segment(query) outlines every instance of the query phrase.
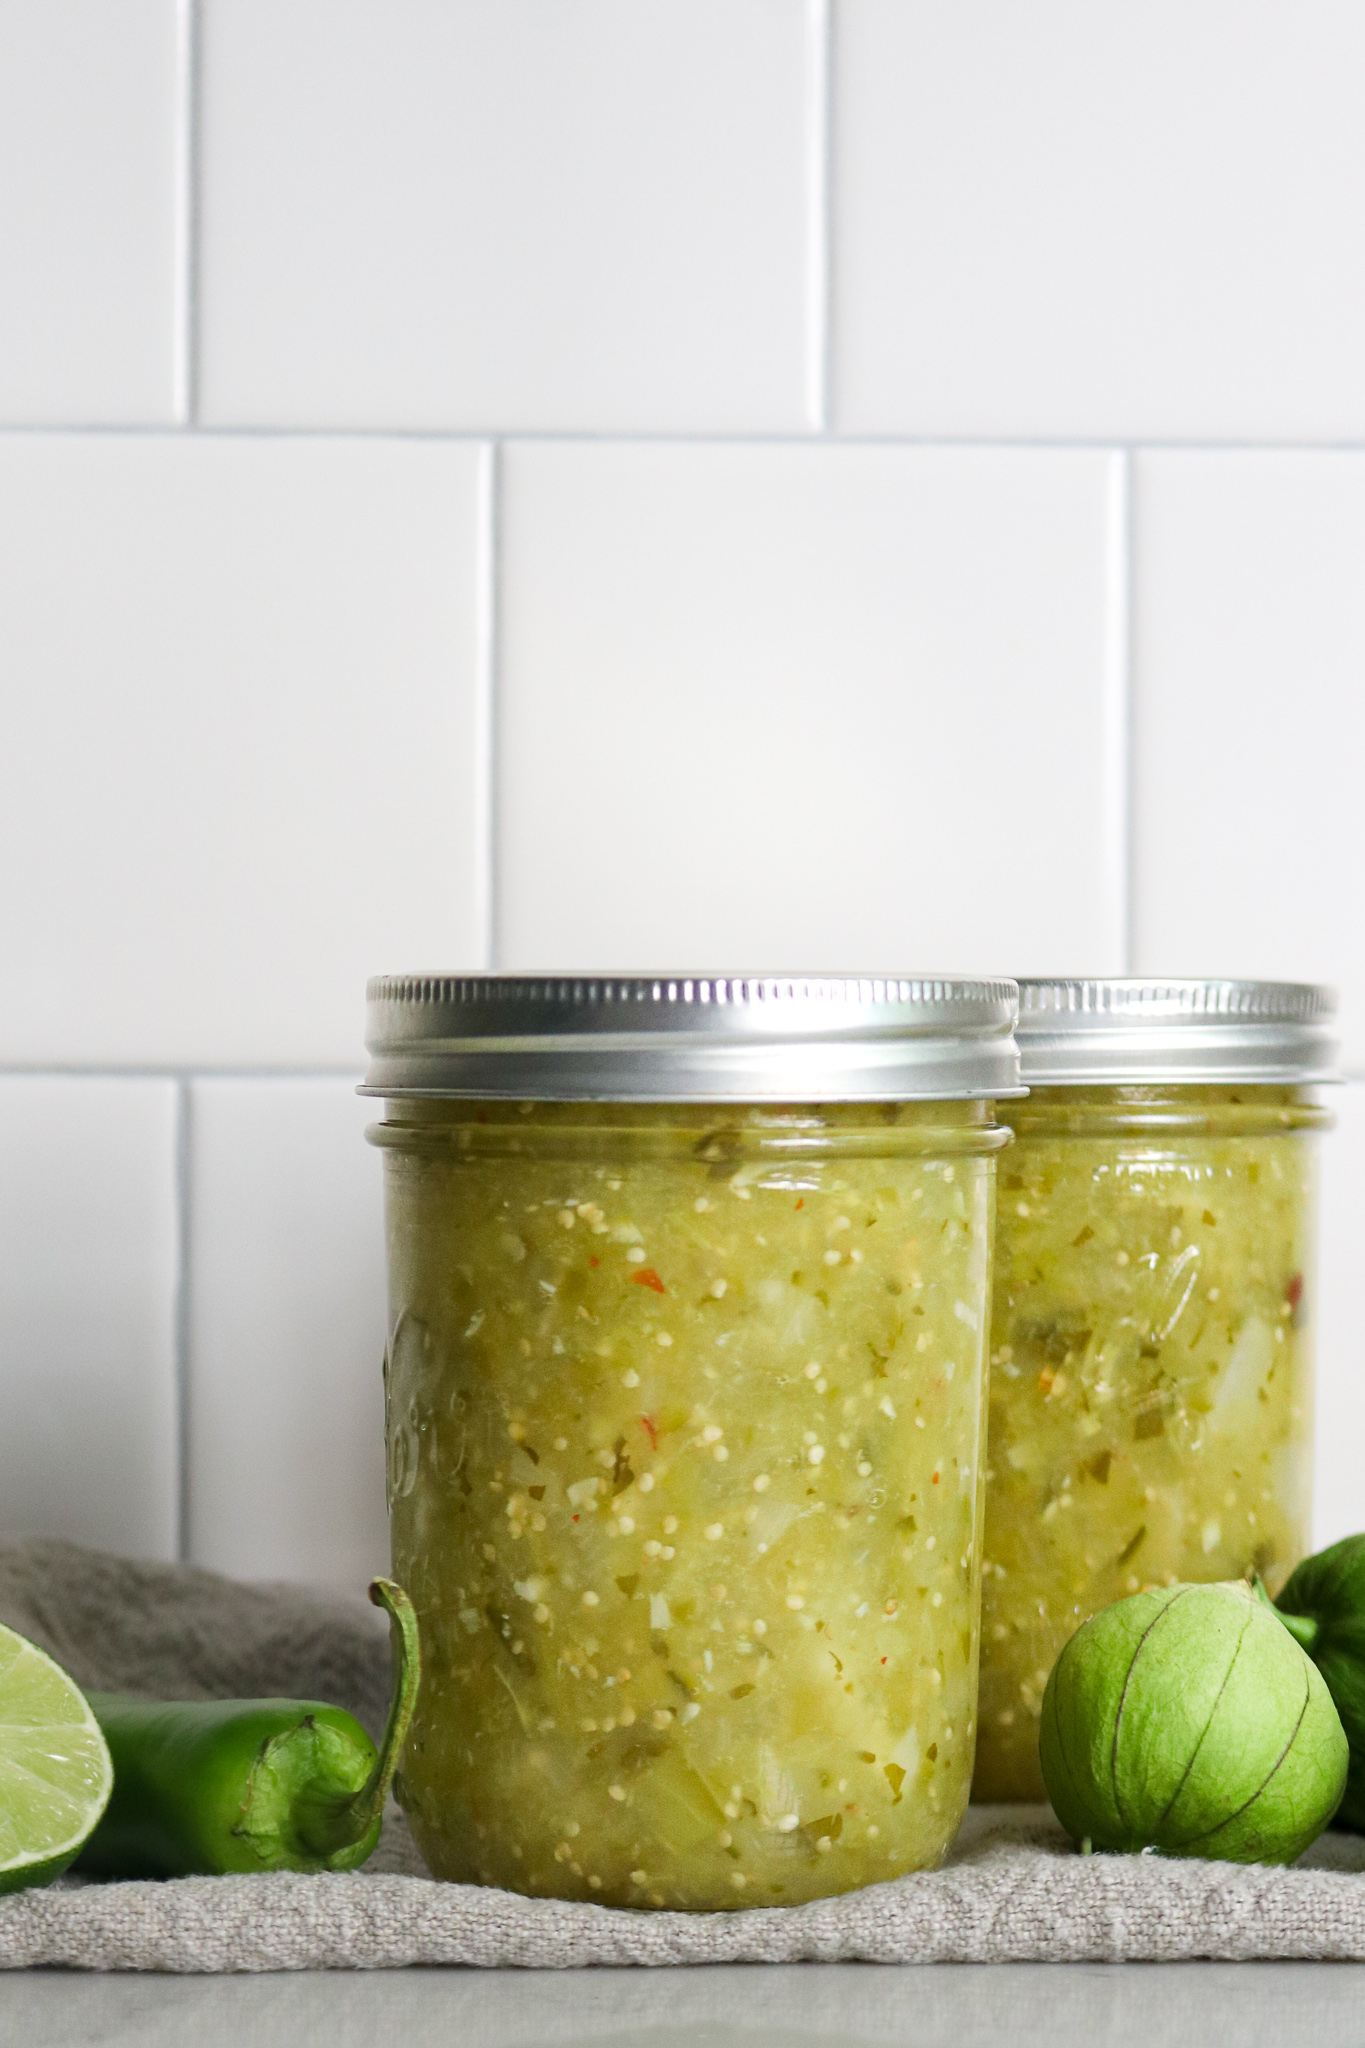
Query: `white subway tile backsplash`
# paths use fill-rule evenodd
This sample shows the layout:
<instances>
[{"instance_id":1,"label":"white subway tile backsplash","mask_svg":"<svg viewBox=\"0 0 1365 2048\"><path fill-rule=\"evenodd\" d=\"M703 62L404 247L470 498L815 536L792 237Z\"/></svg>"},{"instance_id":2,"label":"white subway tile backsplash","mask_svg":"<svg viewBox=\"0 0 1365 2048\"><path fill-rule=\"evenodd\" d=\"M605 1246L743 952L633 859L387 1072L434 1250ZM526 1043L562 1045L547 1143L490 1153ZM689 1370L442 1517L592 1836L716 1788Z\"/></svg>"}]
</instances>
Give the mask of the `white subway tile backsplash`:
<instances>
[{"instance_id":1,"label":"white subway tile backsplash","mask_svg":"<svg viewBox=\"0 0 1365 2048\"><path fill-rule=\"evenodd\" d=\"M389 1563L384 1481L382 1362L386 1322L380 1158L362 1140L378 1106L356 1097L352 1082L221 1081L196 1083L192 1094L189 1281L188 1482L190 1554L194 1562L244 1577L282 1577L355 1591Z\"/></svg>"},{"instance_id":2,"label":"white subway tile backsplash","mask_svg":"<svg viewBox=\"0 0 1365 2048\"><path fill-rule=\"evenodd\" d=\"M24 883L0 892L0 948L9 974L0 1023L0 1060L43 1064L354 1064L360 1056L365 975L388 965L480 963L480 791L475 693L477 448L377 440L18 436L0 439L0 598L7 690L0 866Z\"/></svg>"},{"instance_id":3,"label":"white subway tile backsplash","mask_svg":"<svg viewBox=\"0 0 1365 2048\"><path fill-rule=\"evenodd\" d=\"M1360 1447L1365 1438L1365 1372L1359 1314L1360 1247L1365 1241L1365 1085L1358 1082L1330 1093L1339 1128L1324 1137L1317 1326L1317 1373L1314 1547L1319 1547L1365 1529L1365 1482L1362 1478Z\"/></svg>"},{"instance_id":4,"label":"white subway tile backsplash","mask_svg":"<svg viewBox=\"0 0 1365 2048\"><path fill-rule=\"evenodd\" d=\"M59 1536L133 1555L170 1559L177 1543L177 1400L174 1346L177 1229L175 1195L175 1089L163 1081L0 1076L0 1407L0 1534Z\"/></svg>"},{"instance_id":5,"label":"white subway tile backsplash","mask_svg":"<svg viewBox=\"0 0 1365 2048\"><path fill-rule=\"evenodd\" d=\"M203 418L213 422L389 426L714 429L802 426L805 150L802 7L791 0L588 0L418 0L377 12L368 0L204 0L202 48L200 363Z\"/></svg>"},{"instance_id":6,"label":"white subway tile backsplash","mask_svg":"<svg viewBox=\"0 0 1365 2048\"><path fill-rule=\"evenodd\" d=\"M501 962L506 966L1062 970L1117 968L1119 882L1106 865L1110 833L1104 657L1106 460L1093 454L870 448L523 444L507 449L504 466L498 816Z\"/></svg>"},{"instance_id":7,"label":"white subway tile backsplash","mask_svg":"<svg viewBox=\"0 0 1365 2048\"><path fill-rule=\"evenodd\" d=\"M176 285L176 0L0 0L0 425L167 423L173 418Z\"/></svg>"},{"instance_id":8,"label":"white subway tile backsplash","mask_svg":"<svg viewBox=\"0 0 1365 2048\"><path fill-rule=\"evenodd\" d=\"M834 138L836 422L853 430L975 435L1289 440L1365 433L1365 271L1355 257L1365 230L1365 127L1359 115L1359 82L1365 67L1365 13L1351 0L1206 0L1194 8L1178 0L1042 0L1014 8L983 0L837 0Z\"/></svg>"},{"instance_id":9,"label":"white subway tile backsplash","mask_svg":"<svg viewBox=\"0 0 1365 2048\"><path fill-rule=\"evenodd\" d=\"M1350 1294L1365 1218L1365 940L1358 906L1365 840L1354 764L1365 748L1365 123L1365 12L1347 0L1110 0L954 0L110 0L0 0L0 1051L0 1129L0 1536L35 1531L166 1557L187 1529L198 1562L356 1589L384 1561L381 1176L355 1095L366 974L384 968L741 966L1262 975L1338 982L1351 1082L1326 1149L1319 1321L1317 1540L1365 1525L1351 1454L1365 1420ZM178 1324L179 1167L188 1161L188 1290ZM184 1078L78 1078L60 1068L169 1070Z\"/></svg>"},{"instance_id":10,"label":"white subway tile backsplash","mask_svg":"<svg viewBox=\"0 0 1365 2048\"><path fill-rule=\"evenodd\" d=\"M1365 1065L1365 932L1356 908L1365 844L1358 766L1365 749L1365 702L1359 684L1365 661L1365 455L1322 452L1171 453L1142 456L1135 488L1134 880L1136 969L1145 974L1224 974L1329 981L1342 988L1345 1056L1357 1070Z\"/></svg>"}]
</instances>

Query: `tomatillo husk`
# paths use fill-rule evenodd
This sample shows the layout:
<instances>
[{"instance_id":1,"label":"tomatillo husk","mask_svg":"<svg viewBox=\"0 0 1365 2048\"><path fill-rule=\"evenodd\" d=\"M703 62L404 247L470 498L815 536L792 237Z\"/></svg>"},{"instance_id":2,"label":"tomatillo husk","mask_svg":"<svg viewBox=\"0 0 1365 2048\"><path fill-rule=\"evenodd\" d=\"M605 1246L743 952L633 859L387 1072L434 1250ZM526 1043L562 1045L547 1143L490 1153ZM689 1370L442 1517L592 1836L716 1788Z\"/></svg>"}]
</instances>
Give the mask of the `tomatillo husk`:
<instances>
[{"instance_id":1,"label":"tomatillo husk","mask_svg":"<svg viewBox=\"0 0 1365 2048\"><path fill-rule=\"evenodd\" d=\"M1239 1583L1159 1588L1119 1601L1088 1620L1067 1643L1051 1673L1042 1704L1040 1748L1043 1773L1057 1817L1076 1840L1099 1851L1141 1851L1243 1862L1289 1863L1326 1828L1342 1796L1349 1761L1346 1737L1324 1680L1308 1657L1248 1585Z\"/></svg>"},{"instance_id":2,"label":"tomatillo husk","mask_svg":"<svg viewBox=\"0 0 1365 2048\"><path fill-rule=\"evenodd\" d=\"M1347 1537L1298 1565L1274 1602L1281 1621L1312 1659L1324 1679L1345 1730L1350 1756L1345 1793L1335 1817L1335 1826L1365 1834L1365 1534Z\"/></svg>"}]
</instances>

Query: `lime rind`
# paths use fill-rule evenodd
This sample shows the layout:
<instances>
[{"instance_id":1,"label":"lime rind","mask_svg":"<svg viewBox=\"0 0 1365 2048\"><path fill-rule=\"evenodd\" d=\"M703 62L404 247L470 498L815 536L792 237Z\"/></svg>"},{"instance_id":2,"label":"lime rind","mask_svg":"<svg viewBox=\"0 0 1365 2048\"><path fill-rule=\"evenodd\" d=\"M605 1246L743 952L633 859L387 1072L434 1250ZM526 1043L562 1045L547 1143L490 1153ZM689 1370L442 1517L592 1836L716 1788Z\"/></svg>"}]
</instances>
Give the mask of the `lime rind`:
<instances>
[{"instance_id":1,"label":"lime rind","mask_svg":"<svg viewBox=\"0 0 1365 2048\"><path fill-rule=\"evenodd\" d=\"M0 1625L0 1893L49 1882L68 1867L99 1821L113 1788L113 1765L99 1724L79 1689L51 1658L13 1631Z\"/></svg>"}]
</instances>

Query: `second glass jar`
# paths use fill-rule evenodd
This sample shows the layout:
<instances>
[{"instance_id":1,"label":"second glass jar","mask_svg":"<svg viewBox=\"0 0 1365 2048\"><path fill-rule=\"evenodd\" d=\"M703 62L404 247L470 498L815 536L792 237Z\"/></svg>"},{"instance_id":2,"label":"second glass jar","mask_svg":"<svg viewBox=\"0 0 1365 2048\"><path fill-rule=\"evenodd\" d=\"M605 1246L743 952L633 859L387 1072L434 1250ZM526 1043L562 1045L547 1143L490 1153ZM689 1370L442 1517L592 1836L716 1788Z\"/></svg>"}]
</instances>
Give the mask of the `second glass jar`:
<instances>
[{"instance_id":1,"label":"second glass jar","mask_svg":"<svg viewBox=\"0 0 1365 2048\"><path fill-rule=\"evenodd\" d=\"M1263 1575L1272 1593L1309 1546L1316 1132L1327 1121L1312 1084L1331 1077L1325 991L1251 984L1024 984L1020 1039L1031 1095L1008 1112L1016 1138L1002 1167L995 1264L979 1740L973 1794L977 1800L1044 1800L1037 1719L1051 1664L1079 1623L1107 1603L1151 1585ZM1199 1080L1201 1071L1243 1071L1246 1079ZM1104 1083L1105 1070L1147 1078Z\"/></svg>"}]
</instances>

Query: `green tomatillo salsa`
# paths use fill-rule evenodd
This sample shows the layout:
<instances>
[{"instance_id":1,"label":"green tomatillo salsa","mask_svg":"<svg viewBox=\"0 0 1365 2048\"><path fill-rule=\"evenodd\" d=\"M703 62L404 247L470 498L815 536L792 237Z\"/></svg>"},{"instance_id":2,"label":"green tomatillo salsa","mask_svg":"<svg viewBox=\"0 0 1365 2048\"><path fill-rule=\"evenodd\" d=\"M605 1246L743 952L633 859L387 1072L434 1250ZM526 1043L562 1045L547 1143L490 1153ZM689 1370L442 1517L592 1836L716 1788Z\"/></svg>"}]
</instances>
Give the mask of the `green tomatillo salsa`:
<instances>
[{"instance_id":1,"label":"green tomatillo salsa","mask_svg":"<svg viewBox=\"0 0 1365 2048\"><path fill-rule=\"evenodd\" d=\"M1176 1087L1042 1088L1009 1110L1017 1138L1002 1164L994 1287L979 1736L973 1796L979 1800L1044 1799L1037 1730L1049 1673L1063 1645L1086 1618L1120 1597L1182 1581L1228 1581L1260 1572L1273 1592L1309 1546L1314 1130L1324 1119L1306 1093L1285 1087Z\"/></svg>"},{"instance_id":2,"label":"green tomatillo salsa","mask_svg":"<svg viewBox=\"0 0 1365 2048\"><path fill-rule=\"evenodd\" d=\"M385 1376L393 1556L421 1620L425 1676L399 1787L418 1845L437 1876L619 1906L704 1909L799 1902L937 1863L952 1838L969 1794L975 1733L985 1350L995 1150L1005 1136L979 1101L787 1108L393 1102L373 1137L385 1147L392 1321Z\"/></svg>"}]
</instances>

